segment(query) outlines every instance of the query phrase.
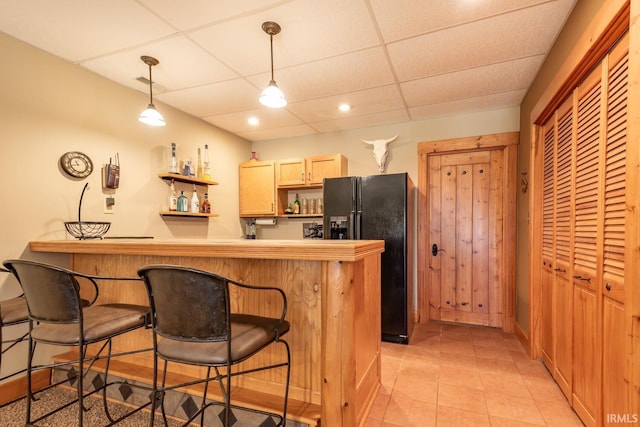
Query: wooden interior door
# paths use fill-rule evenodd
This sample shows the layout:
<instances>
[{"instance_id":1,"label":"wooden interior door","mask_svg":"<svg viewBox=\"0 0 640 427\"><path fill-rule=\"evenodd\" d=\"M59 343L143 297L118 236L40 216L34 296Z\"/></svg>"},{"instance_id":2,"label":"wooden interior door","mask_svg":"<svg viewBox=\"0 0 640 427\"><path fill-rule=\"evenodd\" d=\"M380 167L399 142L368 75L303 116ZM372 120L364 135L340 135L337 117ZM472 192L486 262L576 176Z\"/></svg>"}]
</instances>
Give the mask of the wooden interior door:
<instances>
[{"instance_id":1,"label":"wooden interior door","mask_svg":"<svg viewBox=\"0 0 640 427\"><path fill-rule=\"evenodd\" d=\"M430 288L429 309L429 319L498 327L502 327L502 280L503 254L501 249L503 218L503 150L480 150L468 152L428 156L429 186L428 202L431 252L429 256Z\"/></svg>"}]
</instances>

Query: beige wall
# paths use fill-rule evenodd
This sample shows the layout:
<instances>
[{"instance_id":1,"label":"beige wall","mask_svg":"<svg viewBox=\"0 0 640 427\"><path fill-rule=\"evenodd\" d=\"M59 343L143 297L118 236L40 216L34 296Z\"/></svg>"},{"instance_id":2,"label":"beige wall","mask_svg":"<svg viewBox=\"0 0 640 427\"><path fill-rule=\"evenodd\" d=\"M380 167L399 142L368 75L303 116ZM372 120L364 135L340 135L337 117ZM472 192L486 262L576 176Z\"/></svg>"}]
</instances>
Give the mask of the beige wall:
<instances>
[{"instance_id":1,"label":"beige wall","mask_svg":"<svg viewBox=\"0 0 640 427\"><path fill-rule=\"evenodd\" d=\"M577 41L606 0L579 0L561 33L521 105L520 118L521 127L520 132L519 159L519 177L528 176L530 156L530 127L532 122L531 113L534 107L558 70L564 62ZM528 195L518 191L518 233L516 294L516 320L525 333L529 333L529 235L528 222L530 214Z\"/></svg>"},{"instance_id":2,"label":"beige wall","mask_svg":"<svg viewBox=\"0 0 640 427\"><path fill-rule=\"evenodd\" d=\"M91 183L85 195L82 212L83 220L112 221L109 235L146 235L158 238L173 238L240 237L242 229L238 214L237 164L250 155L250 142L162 104L156 103L169 124L163 128L153 128L137 122L137 117L148 102L148 95L124 87L0 33L0 50L4 59L0 71L0 165L3 199L0 221L0 260L22 257L45 260L61 265L68 263L68 257L28 253L28 241L38 239L69 239L62 222L77 219L78 200L85 182ZM196 147L209 144L212 156L213 178L221 184L210 188L213 211L220 213L220 217L210 219L164 220L157 214L166 204L169 186L157 178L158 173L166 172L167 149L171 141L178 143L184 152L191 151L195 157ZM122 170L119 190L115 190L116 204L115 214L103 215L103 200L106 193L102 190L99 169L117 152L120 156ZM86 180L75 181L68 178L59 170L58 161L61 154L71 150L82 151L91 157L97 170ZM0 299L15 295L19 286L8 276L0 276ZM26 355L14 352L3 360L2 367L5 374L24 362ZM9 333L17 333L18 328L10 328Z\"/></svg>"}]
</instances>

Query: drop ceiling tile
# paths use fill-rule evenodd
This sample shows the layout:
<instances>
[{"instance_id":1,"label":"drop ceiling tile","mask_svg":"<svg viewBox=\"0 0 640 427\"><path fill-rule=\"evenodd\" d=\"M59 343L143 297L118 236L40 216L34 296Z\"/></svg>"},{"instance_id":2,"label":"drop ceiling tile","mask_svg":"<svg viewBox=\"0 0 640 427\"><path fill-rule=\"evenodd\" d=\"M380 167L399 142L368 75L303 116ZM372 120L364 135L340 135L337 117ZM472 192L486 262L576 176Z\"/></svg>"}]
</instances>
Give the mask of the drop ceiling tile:
<instances>
[{"instance_id":1,"label":"drop ceiling tile","mask_svg":"<svg viewBox=\"0 0 640 427\"><path fill-rule=\"evenodd\" d=\"M395 80L382 48L373 48L279 70L275 74L275 80L284 93L290 103L334 95L393 84ZM270 78L270 74L261 74L248 77L250 81L259 87L266 87Z\"/></svg>"},{"instance_id":2,"label":"drop ceiling tile","mask_svg":"<svg viewBox=\"0 0 640 427\"><path fill-rule=\"evenodd\" d=\"M248 132L239 132L238 135L250 141L261 141L275 139L280 139L310 135L318 133L315 129L307 125L298 125L289 127L269 129L259 130Z\"/></svg>"},{"instance_id":3,"label":"drop ceiling tile","mask_svg":"<svg viewBox=\"0 0 640 427\"><path fill-rule=\"evenodd\" d=\"M301 120L286 109L272 109L264 107L261 108L220 115L203 117L207 121L217 126L232 132L249 132L275 128L279 128L304 124ZM249 117L256 117L260 122L258 126L252 126L248 124Z\"/></svg>"},{"instance_id":4,"label":"drop ceiling tile","mask_svg":"<svg viewBox=\"0 0 640 427\"><path fill-rule=\"evenodd\" d=\"M305 101L290 103L286 108L306 122L316 122L362 115L391 110L396 110L404 108L404 102L397 85L389 85L370 89L346 93ZM344 103L349 105L353 108L347 112L343 112L338 109L338 106Z\"/></svg>"},{"instance_id":5,"label":"drop ceiling tile","mask_svg":"<svg viewBox=\"0 0 640 427\"><path fill-rule=\"evenodd\" d=\"M405 81L521 58L534 55L544 54L557 35L565 16L558 14L558 5L551 2L536 7L534 16L529 9L520 10L448 29L444 31L439 31L389 44L388 51L396 73L400 81Z\"/></svg>"},{"instance_id":6,"label":"drop ceiling tile","mask_svg":"<svg viewBox=\"0 0 640 427\"><path fill-rule=\"evenodd\" d=\"M418 106L409 108L410 117L414 120L421 120L441 116L458 114L466 112L481 111L504 108L511 106L519 106L527 92L526 88L521 90L511 91L502 93L485 95L477 97L460 99L441 103Z\"/></svg>"},{"instance_id":7,"label":"drop ceiling tile","mask_svg":"<svg viewBox=\"0 0 640 427\"><path fill-rule=\"evenodd\" d=\"M34 0L2 0L0 4L0 27L2 31L26 42L70 61L74 62L98 56L134 45L145 43L174 33L175 29L133 0L108 1L70 0L44 1Z\"/></svg>"},{"instance_id":8,"label":"drop ceiling tile","mask_svg":"<svg viewBox=\"0 0 640 427\"><path fill-rule=\"evenodd\" d=\"M496 93L506 92L528 88L542 63L544 56L539 56L451 73L403 83L400 86L408 106L413 107L422 105L435 104L459 99L470 98Z\"/></svg>"},{"instance_id":9,"label":"drop ceiling tile","mask_svg":"<svg viewBox=\"0 0 640 427\"><path fill-rule=\"evenodd\" d=\"M152 11L177 28L182 31L193 29L209 24L235 18L257 12L262 12L280 4L286 3L293 0L245 0L241 1L233 0L189 0L187 7L185 3L173 0L138 0Z\"/></svg>"},{"instance_id":10,"label":"drop ceiling tile","mask_svg":"<svg viewBox=\"0 0 640 427\"><path fill-rule=\"evenodd\" d=\"M426 1L404 0L370 0L370 4L384 40L388 42L395 41L464 24L513 11L527 9L530 14L537 13L534 6L540 5L549 2L545 0L485 0L481 1L459 0L444 0ZM560 16L566 16L577 0L559 0L554 2Z\"/></svg>"},{"instance_id":11,"label":"drop ceiling tile","mask_svg":"<svg viewBox=\"0 0 640 427\"><path fill-rule=\"evenodd\" d=\"M270 51L269 36L260 28L264 21L274 21L280 24L282 31L273 37L274 65L276 70L378 45L381 44L363 1L326 0L321 2L314 0L296 0L265 11L208 26L189 33L191 38L223 62L241 74L254 74L270 71Z\"/></svg>"},{"instance_id":12,"label":"drop ceiling tile","mask_svg":"<svg viewBox=\"0 0 640 427\"><path fill-rule=\"evenodd\" d=\"M91 60L82 62L81 65L98 74L127 86L140 90L148 90L147 86L136 80L140 76L148 79L148 66L139 58L143 55L154 56L160 63L152 68L152 77L154 82L167 90L177 90L233 79L239 76L208 54L184 36L178 35L173 37Z\"/></svg>"},{"instance_id":13,"label":"drop ceiling tile","mask_svg":"<svg viewBox=\"0 0 640 427\"><path fill-rule=\"evenodd\" d=\"M402 109L403 110L397 110L351 117L320 122L312 123L313 127L322 133L330 132L334 132L352 129L383 125L404 122L410 120L409 116L406 110Z\"/></svg>"},{"instance_id":14,"label":"drop ceiling tile","mask_svg":"<svg viewBox=\"0 0 640 427\"><path fill-rule=\"evenodd\" d=\"M241 111L255 108L258 102L259 91L244 80L242 78L213 84L204 86L159 94L157 98L166 103L198 117L212 116L237 111Z\"/></svg>"}]
</instances>

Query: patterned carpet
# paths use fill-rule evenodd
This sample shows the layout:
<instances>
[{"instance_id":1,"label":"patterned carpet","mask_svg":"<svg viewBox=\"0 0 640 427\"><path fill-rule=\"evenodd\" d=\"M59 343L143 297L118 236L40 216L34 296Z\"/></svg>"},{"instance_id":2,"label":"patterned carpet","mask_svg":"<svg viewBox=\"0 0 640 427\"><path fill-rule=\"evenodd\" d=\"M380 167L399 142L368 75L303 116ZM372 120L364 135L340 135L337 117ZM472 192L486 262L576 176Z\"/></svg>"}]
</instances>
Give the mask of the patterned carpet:
<instances>
[{"instance_id":1,"label":"patterned carpet","mask_svg":"<svg viewBox=\"0 0 640 427\"><path fill-rule=\"evenodd\" d=\"M45 413L50 410L73 399L75 394L71 391L58 388L54 388L39 395L39 400L32 403L32 412L34 416ZM0 427L23 427L25 423L25 398L0 408ZM88 427L108 426L109 422L105 415L101 399L93 396L85 400L85 406L90 409L84 413L84 425ZM39 422L38 426L49 427L69 427L77 424L77 405L71 406L54 415ZM148 410L143 410L116 424L123 427L133 427L148 426L150 416ZM132 409L127 406L109 401L109 407L113 417L118 418ZM158 411L154 421L154 426L165 426ZM176 420L168 419L169 427L176 427L183 424Z\"/></svg>"}]
</instances>

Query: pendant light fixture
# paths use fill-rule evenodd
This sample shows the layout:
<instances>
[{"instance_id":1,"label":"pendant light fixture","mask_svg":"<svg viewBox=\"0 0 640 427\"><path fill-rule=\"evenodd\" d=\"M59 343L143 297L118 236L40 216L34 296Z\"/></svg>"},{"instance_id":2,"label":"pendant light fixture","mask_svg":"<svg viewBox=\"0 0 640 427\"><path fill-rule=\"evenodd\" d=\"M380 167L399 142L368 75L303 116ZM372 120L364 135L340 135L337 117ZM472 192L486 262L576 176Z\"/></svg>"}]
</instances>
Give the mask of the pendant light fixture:
<instances>
[{"instance_id":1,"label":"pendant light fixture","mask_svg":"<svg viewBox=\"0 0 640 427\"><path fill-rule=\"evenodd\" d=\"M281 28L276 22L267 21L262 24L262 29L270 36L271 66L271 79L267 87L264 89L259 98L259 102L269 108L281 108L286 106L287 102L283 93L279 88L274 80L273 61L273 36L278 34L281 30Z\"/></svg>"},{"instance_id":2,"label":"pendant light fixture","mask_svg":"<svg viewBox=\"0 0 640 427\"><path fill-rule=\"evenodd\" d=\"M141 60L148 65L149 69L150 102L147 108L140 115L138 119L139 121L148 125L155 126L165 126L166 123L162 115L157 111L153 102L153 90L152 88L153 84L152 80L151 67L160 63L156 58L148 56L141 56Z\"/></svg>"}]
</instances>

